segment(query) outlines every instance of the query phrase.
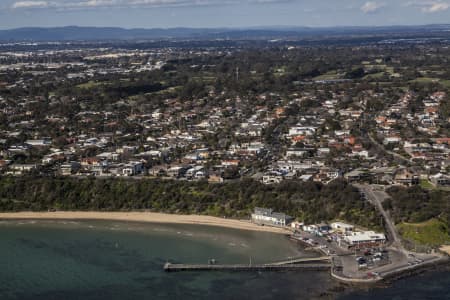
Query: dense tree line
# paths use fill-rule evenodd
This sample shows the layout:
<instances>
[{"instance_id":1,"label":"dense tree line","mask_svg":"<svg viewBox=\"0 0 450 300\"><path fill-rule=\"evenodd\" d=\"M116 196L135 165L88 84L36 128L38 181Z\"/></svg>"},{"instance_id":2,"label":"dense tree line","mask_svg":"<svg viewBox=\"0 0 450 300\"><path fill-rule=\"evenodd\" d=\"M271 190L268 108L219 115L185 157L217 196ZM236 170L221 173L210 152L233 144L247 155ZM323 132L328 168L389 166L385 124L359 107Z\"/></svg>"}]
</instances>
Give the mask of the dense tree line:
<instances>
[{"instance_id":1,"label":"dense tree line","mask_svg":"<svg viewBox=\"0 0 450 300\"><path fill-rule=\"evenodd\" d=\"M400 187L391 187L388 191L391 197L383 204L385 208L389 209L396 223L405 222L417 223L426 221L433 218L436 218L450 225L450 192L441 190L427 190L418 186L408 188Z\"/></svg>"},{"instance_id":2,"label":"dense tree line","mask_svg":"<svg viewBox=\"0 0 450 300\"><path fill-rule=\"evenodd\" d=\"M379 217L376 211L367 201L363 201L357 189L343 181L336 181L328 185L311 182L288 181L278 185L264 185L251 179L220 184L209 184L205 182L188 182L153 179L146 180L106 179L85 178L87 179L36 177L1 177L0 182L0 211L31 210L35 211L58 210L83 210L116 211L147 210L174 213L191 213L233 217L248 217L254 207L268 207L291 215L302 221L311 222L339 219L376 229L379 225Z\"/></svg>"}]
</instances>

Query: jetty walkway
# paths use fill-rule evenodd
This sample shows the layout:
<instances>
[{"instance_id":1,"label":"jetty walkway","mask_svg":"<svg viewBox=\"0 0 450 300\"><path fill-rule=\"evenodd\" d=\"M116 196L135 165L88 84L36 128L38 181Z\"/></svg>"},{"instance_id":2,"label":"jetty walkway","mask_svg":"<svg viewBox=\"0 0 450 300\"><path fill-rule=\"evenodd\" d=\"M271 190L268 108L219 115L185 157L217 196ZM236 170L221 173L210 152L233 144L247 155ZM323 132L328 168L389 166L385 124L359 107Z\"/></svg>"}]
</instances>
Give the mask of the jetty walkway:
<instances>
[{"instance_id":1,"label":"jetty walkway","mask_svg":"<svg viewBox=\"0 0 450 300\"><path fill-rule=\"evenodd\" d=\"M231 264L227 265L215 264L177 264L167 263L164 265L164 269L166 272L187 271L272 271L295 270L300 270L298 269L315 271L322 270L329 270L331 267L331 265L326 263L302 264L287 264L283 265L263 264L257 264L253 265L247 264Z\"/></svg>"},{"instance_id":2,"label":"jetty walkway","mask_svg":"<svg viewBox=\"0 0 450 300\"><path fill-rule=\"evenodd\" d=\"M331 258L328 256L320 256L322 257L304 258L296 258L272 263L262 264L190 264L175 264L167 262L164 266L164 270L168 272L175 271L265 271L288 270L297 270L301 269L306 270L329 270L331 267Z\"/></svg>"},{"instance_id":3,"label":"jetty walkway","mask_svg":"<svg viewBox=\"0 0 450 300\"><path fill-rule=\"evenodd\" d=\"M329 256L320 256L322 257L303 258L295 258L288 260L271 263L268 265L277 266L281 265L298 264L305 263L318 262L322 262L326 261L331 262L331 257Z\"/></svg>"}]
</instances>

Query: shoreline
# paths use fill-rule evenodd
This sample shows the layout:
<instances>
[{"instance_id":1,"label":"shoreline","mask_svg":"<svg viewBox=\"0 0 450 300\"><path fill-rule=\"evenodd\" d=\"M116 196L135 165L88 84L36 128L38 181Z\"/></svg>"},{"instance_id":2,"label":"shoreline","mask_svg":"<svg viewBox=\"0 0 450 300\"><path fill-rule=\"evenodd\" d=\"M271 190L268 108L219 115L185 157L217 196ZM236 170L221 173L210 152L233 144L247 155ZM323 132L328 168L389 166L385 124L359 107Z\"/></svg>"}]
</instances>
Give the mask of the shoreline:
<instances>
[{"instance_id":1,"label":"shoreline","mask_svg":"<svg viewBox=\"0 0 450 300\"><path fill-rule=\"evenodd\" d=\"M182 215L148 212L120 212L68 211L58 211L56 212L22 212L0 213L0 220L86 220L103 220L118 221L141 222L149 223L172 224L202 225L235 229L260 232L266 232L286 235L291 233L288 229L266 226L262 226L252 223L248 220L229 219L202 215Z\"/></svg>"},{"instance_id":2,"label":"shoreline","mask_svg":"<svg viewBox=\"0 0 450 300\"><path fill-rule=\"evenodd\" d=\"M447 259L443 259L439 261L427 264L420 266L416 268L401 272L391 275L383 279L380 283L384 283L390 285L398 281L428 273L438 272L450 270L450 261Z\"/></svg>"},{"instance_id":3,"label":"shoreline","mask_svg":"<svg viewBox=\"0 0 450 300\"><path fill-rule=\"evenodd\" d=\"M440 250L441 251L449 255L450 257L450 245L443 245L439 248Z\"/></svg>"},{"instance_id":4,"label":"shoreline","mask_svg":"<svg viewBox=\"0 0 450 300\"><path fill-rule=\"evenodd\" d=\"M287 235L292 233L286 228L281 228L257 225L247 220L230 219L200 215L179 215L162 213L146 212L97 212L89 211L85 212L81 211L59 211L55 212L22 212L0 213L0 221L5 220L77 220L81 221L98 220L108 221L135 222L162 224L180 224L209 226L259 232L264 232ZM364 286L373 288L390 286L395 282L407 278L414 277L420 274L443 270L448 270L450 267L450 260L446 258L417 267L405 270L400 270L378 280L373 281L340 279L339 276L334 276L333 272L330 273L331 278L342 284L342 290L338 294L342 294L346 291L352 291L351 287ZM309 249L323 255L323 250L318 248ZM304 246L307 246L300 240L295 240ZM446 246L445 250L449 251Z\"/></svg>"}]
</instances>

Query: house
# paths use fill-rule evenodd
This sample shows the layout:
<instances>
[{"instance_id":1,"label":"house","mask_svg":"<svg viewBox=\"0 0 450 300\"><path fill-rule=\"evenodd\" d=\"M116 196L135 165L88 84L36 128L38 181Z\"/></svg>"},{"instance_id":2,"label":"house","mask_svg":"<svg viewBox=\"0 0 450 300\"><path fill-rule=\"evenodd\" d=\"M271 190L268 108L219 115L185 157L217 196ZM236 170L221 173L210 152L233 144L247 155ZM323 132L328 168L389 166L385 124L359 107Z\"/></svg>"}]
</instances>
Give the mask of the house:
<instances>
[{"instance_id":1,"label":"house","mask_svg":"<svg viewBox=\"0 0 450 300\"><path fill-rule=\"evenodd\" d=\"M196 166L191 168L186 171L186 177L189 179L193 179L191 178L197 177L196 174L204 170L204 167L202 166Z\"/></svg>"},{"instance_id":2,"label":"house","mask_svg":"<svg viewBox=\"0 0 450 300\"><path fill-rule=\"evenodd\" d=\"M304 174L302 175L298 178L304 182L311 181L313 177L313 175L309 174Z\"/></svg>"},{"instance_id":3,"label":"house","mask_svg":"<svg viewBox=\"0 0 450 300\"><path fill-rule=\"evenodd\" d=\"M394 183L409 186L415 185L419 184L419 179L420 179L418 174L405 168L398 170L394 176Z\"/></svg>"},{"instance_id":4,"label":"house","mask_svg":"<svg viewBox=\"0 0 450 300\"><path fill-rule=\"evenodd\" d=\"M92 175L97 176L110 176L110 173L106 172L108 171L108 164L105 164L101 163L103 164L92 166L88 169L90 170Z\"/></svg>"},{"instance_id":5,"label":"house","mask_svg":"<svg viewBox=\"0 0 450 300\"><path fill-rule=\"evenodd\" d=\"M321 224L317 224L317 228L318 230L317 235L322 236L329 233L330 229L331 229L330 225L329 225L326 223L319 223Z\"/></svg>"},{"instance_id":6,"label":"house","mask_svg":"<svg viewBox=\"0 0 450 300\"><path fill-rule=\"evenodd\" d=\"M112 152L104 152L96 156L98 158L102 160L105 160L118 161L120 156L118 153Z\"/></svg>"},{"instance_id":7,"label":"house","mask_svg":"<svg viewBox=\"0 0 450 300\"><path fill-rule=\"evenodd\" d=\"M293 127L289 129L289 131L288 136L292 137L293 136L310 136L315 134L316 130L316 128L314 127L310 127L296 126L298 127Z\"/></svg>"},{"instance_id":8,"label":"house","mask_svg":"<svg viewBox=\"0 0 450 300\"><path fill-rule=\"evenodd\" d=\"M158 177L162 177L167 175L167 173L166 168L159 166L158 166L151 168L149 171L149 175Z\"/></svg>"},{"instance_id":9,"label":"house","mask_svg":"<svg viewBox=\"0 0 450 300\"><path fill-rule=\"evenodd\" d=\"M317 150L317 154L319 157L329 155L330 153L330 148L320 148L318 149Z\"/></svg>"},{"instance_id":10,"label":"house","mask_svg":"<svg viewBox=\"0 0 450 300\"><path fill-rule=\"evenodd\" d=\"M319 223L321 224L308 225L304 225L303 227L303 231L311 233L317 235L322 236L329 233L329 232L331 228L328 224L324 223Z\"/></svg>"},{"instance_id":11,"label":"house","mask_svg":"<svg viewBox=\"0 0 450 300\"><path fill-rule=\"evenodd\" d=\"M37 169L37 165L35 164L11 164L8 169L12 170L8 173L15 175L21 175L25 173L30 172Z\"/></svg>"},{"instance_id":12,"label":"house","mask_svg":"<svg viewBox=\"0 0 450 300\"><path fill-rule=\"evenodd\" d=\"M240 160L223 160L221 163L222 166L227 166L225 167L232 166L239 166L240 162Z\"/></svg>"},{"instance_id":13,"label":"house","mask_svg":"<svg viewBox=\"0 0 450 300\"><path fill-rule=\"evenodd\" d=\"M281 175L277 174L267 174L269 175L264 175L262 178L262 183L265 184L277 184L283 181L283 177Z\"/></svg>"},{"instance_id":14,"label":"house","mask_svg":"<svg viewBox=\"0 0 450 300\"><path fill-rule=\"evenodd\" d=\"M384 138L383 143L384 145L400 143L402 140L402 138L398 136L392 136Z\"/></svg>"},{"instance_id":15,"label":"house","mask_svg":"<svg viewBox=\"0 0 450 300\"><path fill-rule=\"evenodd\" d=\"M318 232L318 227L315 225L303 225L302 227L303 231L307 232L312 233Z\"/></svg>"},{"instance_id":16,"label":"house","mask_svg":"<svg viewBox=\"0 0 450 300\"><path fill-rule=\"evenodd\" d=\"M135 161L127 163L122 170L122 175L127 176L132 176L140 174L144 171L144 165L142 162L136 161Z\"/></svg>"},{"instance_id":17,"label":"house","mask_svg":"<svg viewBox=\"0 0 450 300\"><path fill-rule=\"evenodd\" d=\"M11 162L10 160L2 160L4 159L0 160L0 169L6 168Z\"/></svg>"},{"instance_id":18,"label":"house","mask_svg":"<svg viewBox=\"0 0 450 300\"><path fill-rule=\"evenodd\" d=\"M193 152L195 153L190 153L184 156L184 160L188 162L194 162L198 160L200 160L200 158L198 154L199 153Z\"/></svg>"},{"instance_id":19,"label":"house","mask_svg":"<svg viewBox=\"0 0 450 300\"><path fill-rule=\"evenodd\" d=\"M437 186L450 186L450 176L443 174L439 173L437 174L429 177L429 178L432 183Z\"/></svg>"},{"instance_id":20,"label":"house","mask_svg":"<svg viewBox=\"0 0 450 300\"><path fill-rule=\"evenodd\" d=\"M45 139L29 140L25 141L25 144L36 147L43 147L50 146L52 142L52 140L48 138L43 138Z\"/></svg>"},{"instance_id":21,"label":"house","mask_svg":"<svg viewBox=\"0 0 450 300\"><path fill-rule=\"evenodd\" d=\"M338 178L339 178L340 174L339 170L328 168L324 167L326 168L321 168L318 173L315 174L313 178L313 181L318 182L322 182L327 184L332 181Z\"/></svg>"},{"instance_id":22,"label":"house","mask_svg":"<svg viewBox=\"0 0 450 300\"><path fill-rule=\"evenodd\" d=\"M290 224L291 226L291 228L301 230L304 225L304 223L295 221Z\"/></svg>"},{"instance_id":23,"label":"house","mask_svg":"<svg viewBox=\"0 0 450 300\"><path fill-rule=\"evenodd\" d=\"M81 165L79 162L74 161L72 162L66 163L61 165L60 168L60 174L63 176L67 176L71 175L75 173L80 169Z\"/></svg>"},{"instance_id":24,"label":"house","mask_svg":"<svg viewBox=\"0 0 450 300\"><path fill-rule=\"evenodd\" d=\"M205 169L202 169L194 173L194 179L199 180L205 179L209 176L208 175Z\"/></svg>"},{"instance_id":25,"label":"house","mask_svg":"<svg viewBox=\"0 0 450 300\"><path fill-rule=\"evenodd\" d=\"M351 182L360 180L365 179L369 177L369 173L365 170L361 169L355 169L345 174L344 177L347 180Z\"/></svg>"},{"instance_id":26,"label":"house","mask_svg":"<svg viewBox=\"0 0 450 300\"><path fill-rule=\"evenodd\" d=\"M249 144L246 150L248 153L256 155L260 154L265 149L265 145L262 143L258 142L254 142Z\"/></svg>"},{"instance_id":27,"label":"house","mask_svg":"<svg viewBox=\"0 0 450 300\"><path fill-rule=\"evenodd\" d=\"M285 226L290 223L290 222L293 218L283 213L272 212L274 211L272 209L260 208L254 208L254 212L251 216L252 222L253 222L260 225L265 225L281 227Z\"/></svg>"},{"instance_id":28,"label":"house","mask_svg":"<svg viewBox=\"0 0 450 300\"><path fill-rule=\"evenodd\" d=\"M186 170L186 167L178 166L173 166L167 170L167 175L170 177L177 178L181 177L185 174Z\"/></svg>"},{"instance_id":29,"label":"house","mask_svg":"<svg viewBox=\"0 0 450 300\"><path fill-rule=\"evenodd\" d=\"M330 224L332 229L333 229L342 233L345 233L350 232L354 230L354 226L352 225L340 222L334 222Z\"/></svg>"},{"instance_id":30,"label":"house","mask_svg":"<svg viewBox=\"0 0 450 300\"><path fill-rule=\"evenodd\" d=\"M369 152L366 150L359 150L361 151L356 150L352 150L352 156L358 156L362 158L368 159L369 157Z\"/></svg>"},{"instance_id":31,"label":"house","mask_svg":"<svg viewBox=\"0 0 450 300\"><path fill-rule=\"evenodd\" d=\"M82 158L81 161L81 165L85 167L89 166L93 166L100 165L101 161L101 159L96 157L89 157L87 158Z\"/></svg>"},{"instance_id":32,"label":"house","mask_svg":"<svg viewBox=\"0 0 450 300\"><path fill-rule=\"evenodd\" d=\"M208 181L210 183L222 183L224 180L222 176L215 174L213 174L209 176Z\"/></svg>"},{"instance_id":33,"label":"house","mask_svg":"<svg viewBox=\"0 0 450 300\"><path fill-rule=\"evenodd\" d=\"M313 149L299 149L291 148L286 151L286 158L297 157L303 157L309 153Z\"/></svg>"},{"instance_id":34,"label":"house","mask_svg":"<svg viewBox=\"0 0 450 300\"><path fill-rule=\"evenodd\" d=\"M297 172L289 172L283 175L285 180L292 180L296 178L297 176Z\"/></svg>"}]
</instances>

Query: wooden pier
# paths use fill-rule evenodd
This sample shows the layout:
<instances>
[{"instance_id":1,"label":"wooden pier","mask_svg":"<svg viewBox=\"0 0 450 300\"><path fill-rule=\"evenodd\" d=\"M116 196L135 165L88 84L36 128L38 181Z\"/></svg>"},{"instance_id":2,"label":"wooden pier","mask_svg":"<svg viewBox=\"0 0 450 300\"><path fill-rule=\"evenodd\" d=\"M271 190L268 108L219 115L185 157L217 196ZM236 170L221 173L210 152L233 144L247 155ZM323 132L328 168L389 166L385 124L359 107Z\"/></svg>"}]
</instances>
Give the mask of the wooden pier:
<instances>
[{"instance_id":1,"label":"wooden pier","mask_svg":"<svg viewBox=\"0 0 450 300\"><path fill-rule=\"evenodd\" d=\"M257 264L253 265L247 264L231 264L227 265L219 264L178 264L166 263L164 266L164 270L167 272L190 271L275 271L298 270L309 270L313 271L324 270L328 270L332 267L329 263L287 264Z\"/></svg>"}]
</instances>

